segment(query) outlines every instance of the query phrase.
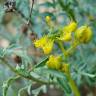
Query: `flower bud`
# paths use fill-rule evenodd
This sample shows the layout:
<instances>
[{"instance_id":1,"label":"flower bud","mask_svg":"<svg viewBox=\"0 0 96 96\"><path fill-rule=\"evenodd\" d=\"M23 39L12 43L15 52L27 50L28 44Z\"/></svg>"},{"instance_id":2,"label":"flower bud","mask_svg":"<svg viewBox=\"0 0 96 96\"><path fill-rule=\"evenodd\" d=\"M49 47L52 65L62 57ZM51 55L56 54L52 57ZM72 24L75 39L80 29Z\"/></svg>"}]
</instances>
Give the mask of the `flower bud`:
<instances>
[{"instance_id":1,"label":"flower bud","mask_svg":"<svg viewBox=\"0 0 96 96\"><path fill-rule=\"evenodd\" d=\"M90 27L86 26L82 26L76 30L75 35L76 39L79 40L80 43L88 43L90 40L92 36L92 31Z\"/></svg>"},{"instance_id":2,"label":"flower bud","mask_svg":"<svg viewBox=\"0 0 96 96\"><path fill-rule=\"evenodd\" d=\"M69 32L74 32L75 31L77 27L77 23L75 22L71 22L66 26L64 26L63 31L64 32L68 33Z\"/></svg>"}]
</instances>

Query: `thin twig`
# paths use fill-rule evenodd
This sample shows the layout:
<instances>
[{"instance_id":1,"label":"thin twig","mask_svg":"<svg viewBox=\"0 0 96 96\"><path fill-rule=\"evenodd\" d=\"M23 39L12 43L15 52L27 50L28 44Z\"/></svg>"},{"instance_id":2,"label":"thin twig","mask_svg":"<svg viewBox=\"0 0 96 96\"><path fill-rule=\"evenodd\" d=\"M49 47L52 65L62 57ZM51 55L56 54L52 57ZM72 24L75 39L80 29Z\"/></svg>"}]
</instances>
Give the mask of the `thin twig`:
<instances>
[{"instance_id":1,"label":"thin twig","mask_svg":"<svg viewBox=\"0 0 96 96\"><path fill-rule=\"evenodd\" d=\"M29 20L30 19L26 17L19 9L15 8L14 7L14 12L17 12L20 16L26 20L27 23L28 21L30 25L31 24L32 26L32 22L33 21Z\"/></svg>"},{"instance_id":2,"label":"thin twig","mask_svg":"<svg viewBox=\"0 0 96 96\"><path fill-rule=\"evenodd\" d=\"M33 9L34 1L35 0L32 0L30 11L28 23L29 25L31 18Z\"/></svg>"}]
</instances>

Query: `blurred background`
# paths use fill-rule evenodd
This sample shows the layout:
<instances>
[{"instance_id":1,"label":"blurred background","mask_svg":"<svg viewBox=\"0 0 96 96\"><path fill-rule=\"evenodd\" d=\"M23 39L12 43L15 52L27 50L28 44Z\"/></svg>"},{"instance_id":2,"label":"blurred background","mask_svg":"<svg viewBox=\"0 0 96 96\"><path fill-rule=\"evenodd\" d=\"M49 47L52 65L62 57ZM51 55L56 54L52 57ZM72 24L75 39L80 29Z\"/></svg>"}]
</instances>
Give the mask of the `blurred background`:
<instances>
[{"instance_id":1,"label":"blurred background","mask_svg":"<svg viewBox=\"0 0 96 96\"><path fill-rule=\"evenodd\" d=\"M45 21L45 17L50 15L52 19L56 28L57 29L62 26L66 25L70 20L71 19L75 20L78 24L79 26L84 25L88 25L92 27L93 35L92 39L89 44L83 45L79 47L78 47L77 51L74 55L74 56L69 59L69 62L72 63L72 67L71 67L73 72L71 77L75 80L77 85L80 90L81 96L96 96L96 36L96 0L34 0L34 5L31 16L30 21L29 18L30 13L30 9L32 2L32 0L0 0L0 58L6 59L15 69L18 64L19 66L23 64L30 69L33 65L37 64L41 59L42 58L44 58L44 55L41 50L34 48L32 41L36 38L40 37L44 34L48 33L48 28ZM21 88L22 92L21 91L20 96L60 96L65 96L63 91L57 86L41 86L37 83L38 84L33 84L29 81L23 78L19 78L9 87L7 96L19 96L18 93ZM9 67L2 63L7 63L0 60L0 96L4 96L2 94L2 90L5 85L2 83L5 81L9 78L15 75ZM56 45L53 52L60 52L57 47ZM29 19L30 23L29 25L27 24ZM33 94L30 93L33 92Z\"/></svg>"}]
</instances>

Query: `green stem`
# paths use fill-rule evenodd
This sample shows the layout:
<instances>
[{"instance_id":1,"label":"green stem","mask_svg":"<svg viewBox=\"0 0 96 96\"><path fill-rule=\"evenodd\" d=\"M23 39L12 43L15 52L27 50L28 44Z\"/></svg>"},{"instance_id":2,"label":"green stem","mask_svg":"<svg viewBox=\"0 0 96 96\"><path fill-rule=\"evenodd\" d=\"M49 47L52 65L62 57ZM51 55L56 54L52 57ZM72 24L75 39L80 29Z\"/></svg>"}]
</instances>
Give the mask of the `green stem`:
<instances>
[{"instance_id":1,"label":"green stem","mask_svg":"<svg viewBox=\"0 0 96 96\"><path fill-rule=\"evenodd\" d=\"M72 90L73 91L75 96L80 96L80 92L79 92L78 88L75 83L71 76L70 71L69 65L68 68L67 66L68 71L66 71L66 75L69 81L70 86ZM65 54L65 50L62 43L59 42L60 47L62 52L64 53L62 54Z\"/></svg>"},{"instance_id":2,"label":"green stem","mask_svg":"<svg viewBox=\"0 0 96 96\"><path fill-rule=\"evenodd\" d=\"M66 55L66 51L63 46L62 42L59 42L58 40L58 44L60 48L63 53L64 57Z\"/></svg>"},{"instance_id":3,"label":"green stem","mask_svg":"<svg viewBox=\"0 0 96 96\"><path fill-rule=\"evenodd\" d=\"M4 59L2 60L3 64L4 64L12 71L16 74L26 79L30 80L43 84L54 84L52 82L48 82L43 80L38 79L32 76L25 76L17 71L14 67L13 67Z\"/></svg>"},{"instance_id":4,"label":"green stem","mask_svg":"<svg viewBox=\"0 0 96 96\"><path fill-rule=\"evenodd\" d=\"M80 93L74 81L71 77L71 75L68 75L69 83L71 87L71 88L73 91L75 96L80 96Z\"/></svg>"}]
</instances>

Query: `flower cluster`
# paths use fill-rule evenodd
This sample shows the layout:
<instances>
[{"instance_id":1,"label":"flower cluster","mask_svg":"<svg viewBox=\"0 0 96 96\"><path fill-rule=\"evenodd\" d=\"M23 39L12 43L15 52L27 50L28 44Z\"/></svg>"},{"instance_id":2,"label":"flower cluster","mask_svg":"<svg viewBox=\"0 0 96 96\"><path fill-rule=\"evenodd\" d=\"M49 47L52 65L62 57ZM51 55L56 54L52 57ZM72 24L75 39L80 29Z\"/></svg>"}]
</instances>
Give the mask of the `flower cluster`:
<instances>
[{"instance_id":1,"label":"flower cluster","mask_svg":"<svg viewBox=\"0 0 96 96\"><path fill-rule=\"evenodd\" d=\"M44 36L40 39L35 41L34 43L36 47L41 48L42 48L45 54L48 54L52 51L54 40L53 40L49 38L47 37L49 36Z\"/></svg>"},{"instance_id":2,"label":"flower cluster","mask_svg":"<svg viewBox=\"0 0 96 96\"><path fill-rule=\"evenodd\" d=\"M58 29L55 33L53 32L52 32L49 34L45 35L39 39L34 41L35 47L40 48L42 48L45 54L50 54L53 48L54 44L55 41L62 42L72 42L69 44L72 44L70 48L67 50L66 51L65 49L65 53L63 52L65 55L67 51L67 53L70 53L70 51L72 48L76 48L78 45L88 43L90 40L92 36L92 31L90 27L85 25L86 26L82 26L78 28L78 24L76 22L72 21L69 24L63 27ZM65 71L63 70L67 71L67 65L69 64L61 64L61 57L59 56L55 56L51 55L49 58L49 59L46 64L49 68L56 69L57 69L60 70L58 69ZM53 23L50 17L48 15L45 19L45 20L49 27L52 25L53 27ZM53 31L56 29L52 30ZM62 47L64 47L63 45ZM63 65L65 66L62 66Z\"/></svg>"},{"instance_id":3,"label":"flower cluster","mask_svg":"<svg viewBox=\"0 0 96 96\"><path fill-rule=\"evenodd\" d=\"M92 36L92 32L90 27L88 26L82 26L79 28L77 28L77 23L73 21L74 22L71 22L67 25L60 29L59 32L56 32L60 34L56 36L58 37L52 38L51 38L47 35L44 36L38 40L37 41L36 39L34 43L37 48L42 48L45 54L47 54L51 53L52 49L53 49L53 45L55 40L58 40L66 42L72 41L73 36L72 33L74 32L75 37L74 35L74 41L78 41L80 43L85 43L89 42ZM49 25L51 21L51 18L48 16L46 17L46 21Z\"/></svg>"},{"instance_id":4,"label":"flower cluster","mask_svg":"<svg viewBox=\"0 0 96 96\"><path fill-rule=\"evenodd\" d=\"M51 55L49 58L49 59L46 64L47 64L48 67L54 69L60 69L61 67L61 63L60 65L61 61L61 57L59 56L55 56Z\"/></svg>"},{"instance_id":5,"label":"flower cluster","mask_svg":"<svg viewBox=\"0 0 96 96\"><path fill-rule=\"evenodd\" d=\"M65 72L69 73L68 72L69 70L68 66L69 68L69 64L65 63L62 62L62 60L61 56L58 56L50 55L49 59L46 64L48 67L48 68L53 69L59 70Z\"/></svg>"},{"instance_id":6,"label":"flower cluster","mask_svg":"<svg viewBox=\"0 0 96 96\"><path fill-rule=\"evenodd\" d=\"M63 26L65 27L61 29L61 33L59 38L57 39L64 41L71 41L72 39L72 32L74 32L75 31L77 27L77 23L75 22L69 22L71 23L65 26Z\"/></svg>"}]
</instances>

